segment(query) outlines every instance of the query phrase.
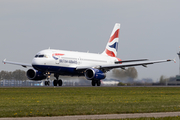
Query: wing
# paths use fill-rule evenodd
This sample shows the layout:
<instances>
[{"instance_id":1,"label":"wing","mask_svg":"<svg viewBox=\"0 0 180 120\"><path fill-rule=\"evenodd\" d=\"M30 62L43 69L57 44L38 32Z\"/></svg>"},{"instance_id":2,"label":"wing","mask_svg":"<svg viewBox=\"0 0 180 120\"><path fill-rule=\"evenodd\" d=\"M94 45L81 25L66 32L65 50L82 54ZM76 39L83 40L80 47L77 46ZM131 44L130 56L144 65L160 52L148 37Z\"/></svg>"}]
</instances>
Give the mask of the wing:
<instances>
[{"instance_id":1,"label":"wing","mask_svg":"<svg viewBox=\"0 0 180 120\"><path fill-rule=\"evenodd\" d=\"M107 71L114 68L120 68L125 69L125 67L138 66L148 67L146 66L148 65L158 63L167 62L174 61L169 59L167 60L161 60L151 61L137 62L126 63L118 64L110 64L106 65L92 66L79 66L75 69L78 70L87 70L85 69L93 67L99 69L105 69L103 70Z\"/></svg>"},{"instance_id":2,"label":"wing","mask_svg":"<svg viewBox=\"0 0 180 120\"><path fill-rule=\"evenodd\" d=\"M30 64L22 63L9 61L5 61L7 60L5 58L2 62L5 64L10 64L17 65L21 65L23 67L32 67L32 65Z\"/></svg>"},{"instance_id":3,"label":"wing","mask_svg":"<svg viewBox=\"0 0 180 120\"><path fill-rule=\"evenodd\" d=\"M138 59L134 60L129 60L117 61L114 63L116 64L128 62L132 62L143 61L147 61L149 59Z\"/></svg>"}]
</instances>

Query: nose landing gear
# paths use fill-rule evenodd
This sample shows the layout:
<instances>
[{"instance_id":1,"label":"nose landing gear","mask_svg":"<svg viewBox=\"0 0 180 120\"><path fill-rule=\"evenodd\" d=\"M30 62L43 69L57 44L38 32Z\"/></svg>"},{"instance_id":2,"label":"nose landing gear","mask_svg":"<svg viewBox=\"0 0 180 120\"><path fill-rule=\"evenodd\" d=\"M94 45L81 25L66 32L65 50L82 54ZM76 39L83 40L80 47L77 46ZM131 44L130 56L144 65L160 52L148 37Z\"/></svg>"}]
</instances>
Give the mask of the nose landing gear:
<instances>
[{"instance_id":1,"label":"nose landing gear","mask_svg":"<svg viewBox=\"0 0 180 120\"><path fill-rule=\"evenodd\" d=\"M46 86L50 86L50 74L51 76L50 72L47 72L46 74L47 78L44 83L45 85Z\"/></svg>"},{"instance_id":2,"label":"nose landing gear","mask_svg":"<svg viewBox=\"0 0 180 120\"><path fill-rule=\"evenodd\" d=\"M46 81L44 82L45 86L49 86L50 85L50 81Z\"/></svg>"},{"instance_id":3,"label":"nose landing gear","mask_svg":"<svg viewBox=\"0 0 180 120\"><path fill-rule=\"evenodd\" d=\"M56 78L53 82L53 85L56 86L62 86L63 83L61 79L57 79L59 78L59 75L58 74L54 74L55 79ZM50 73L48 71L46 74L47 78L45 82L44 81L45 86L50 86Z\"/></svg>"}]
</instances>

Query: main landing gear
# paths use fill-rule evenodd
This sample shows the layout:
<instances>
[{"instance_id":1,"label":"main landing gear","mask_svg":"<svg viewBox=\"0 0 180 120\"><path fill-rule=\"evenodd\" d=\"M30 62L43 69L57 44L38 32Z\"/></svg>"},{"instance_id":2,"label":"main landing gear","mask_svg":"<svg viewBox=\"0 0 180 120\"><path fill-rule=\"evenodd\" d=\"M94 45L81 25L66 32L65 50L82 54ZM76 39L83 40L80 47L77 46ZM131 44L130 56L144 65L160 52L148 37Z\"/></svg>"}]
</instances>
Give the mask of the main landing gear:
<instances>
[{"instance_id":1,"label":"main landing gear","mask_svg":"<svg viewBox=\"0 0 180 120\"><path fill-rule=\"evenodd\" d=\"M61 80L56 80L56 78L53 82L54 86L59 86L57 85L62 86L62 80L60 79Z\"/></svg>"},{"instance_id":2,"label":"main landing gear","mask_svg":"<svg viewBox=\"0 0 180 120\"><path fill-rule=\"evenodd\" d=\"M54 86L62 86L63 83L61 79L59 80L58 81L59 75L58 74L54 74L55 79L56 78L53 82Z\"/></svg>"},{"instance_id":3,"label":"main landing gear","mask_svg":"<svg viewBox=\"0 0 180 120\"><path fill-rule=\"evenodd\" d=\"M91 82L92 86L95 86L97 83L97 86L100 86L101 85L101 81L99 80L92 80L92 84Z\"/></svg>"}]
</instances>

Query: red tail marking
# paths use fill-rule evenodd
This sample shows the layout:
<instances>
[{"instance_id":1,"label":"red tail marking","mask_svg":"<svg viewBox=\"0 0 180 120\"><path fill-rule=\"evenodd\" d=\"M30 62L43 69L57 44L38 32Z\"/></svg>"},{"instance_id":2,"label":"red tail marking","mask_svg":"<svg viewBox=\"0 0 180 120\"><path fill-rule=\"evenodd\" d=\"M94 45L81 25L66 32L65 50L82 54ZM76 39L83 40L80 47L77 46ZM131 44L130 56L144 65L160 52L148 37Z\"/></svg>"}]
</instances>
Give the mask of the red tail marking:
<instances>
[{"instance_id":1,"label":"red tail marking","mask_svg":"<svg viewBox=\"0 0 180 120\"><path fill-rule=\"evenodd\" d=\"M109 42L112 42L114 39L119 37L119 31L121 29L115 30L117 31L113 34L114 35L110 37Z\"/></svg>"},{"instance_id":2,"label":"red tail marking","mask_svg":"<svg viewBox=\"0 0 180 120\"><path fill-rule=\"evenodd\" d=\"M116 54L115 56L114 52L110 51L107 49L106 48L106 53L107 55L112 57L116 57Z\"/></svg>"}]
</instances>

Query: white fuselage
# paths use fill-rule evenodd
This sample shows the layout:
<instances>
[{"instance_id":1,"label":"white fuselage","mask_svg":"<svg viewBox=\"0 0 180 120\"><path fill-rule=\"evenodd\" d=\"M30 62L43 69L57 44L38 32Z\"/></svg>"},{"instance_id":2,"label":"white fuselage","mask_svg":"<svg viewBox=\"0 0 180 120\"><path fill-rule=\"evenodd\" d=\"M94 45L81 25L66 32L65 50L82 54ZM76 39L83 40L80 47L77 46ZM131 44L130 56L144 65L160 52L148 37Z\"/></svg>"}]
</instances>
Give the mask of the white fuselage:
<instances>
[{"instance_id":1,"label":"white fuselage","mask_svg":"<svg viewBox=\"0 0 180 120\"><path fill-rule=\"evenodd\" d=\"M32 62L32 66L37 70L44 71L54 72L66 74L72 74L76 68L76 67L83 66L95 66L109 64L114 64L115 61L117 61L117 58L104 55L100 54L89 53L79 52L69 51L50 49L46 49L48 50L43 50L37 53L35 57ZM74 74L76 74L75 72Z\"/></svg>"}]
</instances>

